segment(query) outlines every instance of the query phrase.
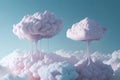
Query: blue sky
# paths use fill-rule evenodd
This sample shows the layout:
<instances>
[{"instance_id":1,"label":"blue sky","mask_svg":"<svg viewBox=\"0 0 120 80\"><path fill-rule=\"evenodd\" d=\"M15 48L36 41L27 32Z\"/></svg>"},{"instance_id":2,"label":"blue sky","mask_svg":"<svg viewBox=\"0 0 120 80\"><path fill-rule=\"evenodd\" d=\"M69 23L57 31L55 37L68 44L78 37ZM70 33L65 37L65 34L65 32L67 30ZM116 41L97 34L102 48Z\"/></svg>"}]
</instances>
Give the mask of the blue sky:
<instances>
[{"instance_id":1,"label":"blue sky","mask_svg":"<svg viewBox=\"0 0 120 80\"><path fill-rule=\"evenodd\" d=\"M61 49L73 51L80 50L85 50L86 48L86 46L84 42L80 41L74 41L67 38L66 37L66 30L72 26L72 24L78 22L86 17L88 17L95 20L101 24L102 25L107 27L109 29L108 30L105 35L100 41L96 41L92 42L91 47L92 52L97 51L104 53L110 53L116 50L120 49L120 5L119 6L120 2L119 0L0 0L0 57L4 56L10 53L16 49L25 50L29 50L30 48L30 42L28 41L20 40L12 33L12 29L13 25L14 24L18 23L23 17L25 15L29 14L31 15L36 12L43 12L46 10L47 10L56 14L57 17L62 19L64 21L63 25L63 29L60 33L60 34L48 40L42 39L44 40L39 41L39 49L43 49L46 51L51 51L49 52L55 51Z\"/></svg>"}]
</instances>

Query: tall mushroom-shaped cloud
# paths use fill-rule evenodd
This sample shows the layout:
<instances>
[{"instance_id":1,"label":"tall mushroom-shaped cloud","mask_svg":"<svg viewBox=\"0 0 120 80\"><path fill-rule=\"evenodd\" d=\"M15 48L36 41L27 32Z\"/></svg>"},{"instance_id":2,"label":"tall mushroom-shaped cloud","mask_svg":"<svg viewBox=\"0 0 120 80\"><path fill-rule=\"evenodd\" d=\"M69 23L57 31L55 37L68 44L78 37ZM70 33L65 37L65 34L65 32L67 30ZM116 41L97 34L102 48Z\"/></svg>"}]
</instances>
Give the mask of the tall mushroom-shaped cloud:
<instances>
[{"instance_id":1,"label":"tall mushroom-shaped cloud","mask_svg":"<svg viewBox=\"0 0 120 80\"><path fill-rule=\"evenodd\" d=\"M47 11L43 12L45 13L36 13L32 15L30 15L24 16L22 20L17 24L13 26L13 33L18 36L18 38L25 40L29 40L37 43L38 41L39 40L45 38L50 38L54 36L60 32L62 27L62 20L56 18L54 14Z\"/></svg>"},{"instance_id":2,"label":"tall mushroom-shaped cloud","mask_svg":"<svg viewBox=\"0 0 120 80\"><path fill-rule=\"evenodd\" d=\"M84 19L79 22L72 25L72 28L67 30L66 35L67 37L73 40L76 40L81 41L79 40L84 41L88 42L87 43L87 58L89 58L90 59L89 46L90 41L94 40L98 40L102 38L106 30L107 29L100 26L102 25L100 25L96 22L95 21L88 18L86 18Z\"/></svg>"}]
</instances>

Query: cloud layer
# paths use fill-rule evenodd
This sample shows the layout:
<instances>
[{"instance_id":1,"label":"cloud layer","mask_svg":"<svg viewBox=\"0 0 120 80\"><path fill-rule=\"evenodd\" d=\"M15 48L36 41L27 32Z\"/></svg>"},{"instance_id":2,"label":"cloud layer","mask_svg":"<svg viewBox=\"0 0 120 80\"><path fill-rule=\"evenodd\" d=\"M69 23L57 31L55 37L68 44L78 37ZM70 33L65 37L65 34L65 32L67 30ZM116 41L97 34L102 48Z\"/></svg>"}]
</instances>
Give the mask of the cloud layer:
<instances>
[{"instance_id":1,"label":"cloud layer","mask_svg":"<svg viewBox=\"0 0 120 80\"><path fill-rule=\"evenodd\" d=\"M84 53L81 51L72 52L61 50L60 50L55 53L51 53L39 52L41 51L30 53L32 52L25 52L18 50L17 50L15 51L4 58L0 61L0 65L2 66L0 69L1 72L4 72L5 68L7 71L1 76L1 80L35 80L91 80L89 79L98 80L119 80L120 66L119 56L117 55L120 55L120 51L119 50L112 53L112 55L104 55L98 52L93 53L91 59L90 63L89 60L85 59L83 56ZM67 55L65 56L61 56L66 53ZM63 52L64 54L62 54ZM60 54L61 52L61 55ZM72 61L73 60L75 61Z\"/></svg>"}]
</instances>

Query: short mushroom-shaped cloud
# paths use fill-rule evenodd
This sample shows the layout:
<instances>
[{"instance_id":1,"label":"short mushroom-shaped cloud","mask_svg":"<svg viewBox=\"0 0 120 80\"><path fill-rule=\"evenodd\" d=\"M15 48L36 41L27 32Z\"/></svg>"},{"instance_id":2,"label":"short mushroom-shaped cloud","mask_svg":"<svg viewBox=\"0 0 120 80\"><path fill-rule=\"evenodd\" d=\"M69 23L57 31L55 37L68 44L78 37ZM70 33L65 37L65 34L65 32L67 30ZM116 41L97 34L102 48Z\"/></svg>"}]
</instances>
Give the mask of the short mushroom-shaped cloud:
<instances>
[{"instance_id":1,"label":"short mushroom-shaped cloud","mask_svg":"<svg viewBox=\"0 0 120 80\"><path fill-rule=\"evenodd\" d=\"M102 25L100 25L96 22L95 21L88 18L86 18L84 19L79 22L72 25L72 28L67 30L67 32L66 36L71 39L74 40L80 40L85 41L98 40L102 38L104 34L104 33L106 30L107 29L100 26Z\"/></svg>"},{"instance_id":2,"label":"short mushroom-shaped cloud","mask_svg":"<svg viewBox=\"0 0 120 80\"><path fill-rule=\"evenodd\" d=\"M24 16L22 20L17 24L13 26L13 33L19 37L20 39L33 41L37 41L44 38L50 38L54 36L60 32L62 27L62 20L56 18L54 14L47 11L43 12L45 13L36 13L32 15L30 15Z\"/></svg>"}]
</instances>

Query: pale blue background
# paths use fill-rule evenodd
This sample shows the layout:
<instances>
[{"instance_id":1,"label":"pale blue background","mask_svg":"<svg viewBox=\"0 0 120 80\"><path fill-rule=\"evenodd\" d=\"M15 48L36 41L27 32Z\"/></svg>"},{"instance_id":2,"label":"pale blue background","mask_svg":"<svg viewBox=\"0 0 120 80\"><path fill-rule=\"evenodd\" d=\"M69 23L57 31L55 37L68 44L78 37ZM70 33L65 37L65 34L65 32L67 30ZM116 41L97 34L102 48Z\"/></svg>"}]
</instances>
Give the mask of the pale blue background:
<instances>
[{"instance_id":1,"label":"pale blue background","mask_svg":"<svg viewBox=\"0 0 120 80\"><path fill-rule=\"evenodd\" d=\"M74 51L77 50L85 50L85 43L80 41L79 42L73 41L67 38L66 37L66 30L71 27L72 24L77 22L81 20L86 17L88 17L95 20L108 28L108 30L105 35L104 38L99 41L94 41L91 46L92 50L92 52L97 51L104 53L111 53L115 50L116 50L120 49L120 1L118 0L0 0L0 57L2 57L16 49L27 50L31 49L30 48L30 42L28 41L20 40L12 33L12 29L13 25L14 24L18 23L23 17L23 16L28 14L32 14L36 12L43 12L46 10L53 12L57 15L56 16L64 20L63 29L61 33L53 38L49 40L49 48L48 45L48 40L42 40L41 42L41 47L39 42L39 48L50 52L55 51L61 49Z\"/></svg>"}]
</instances>

